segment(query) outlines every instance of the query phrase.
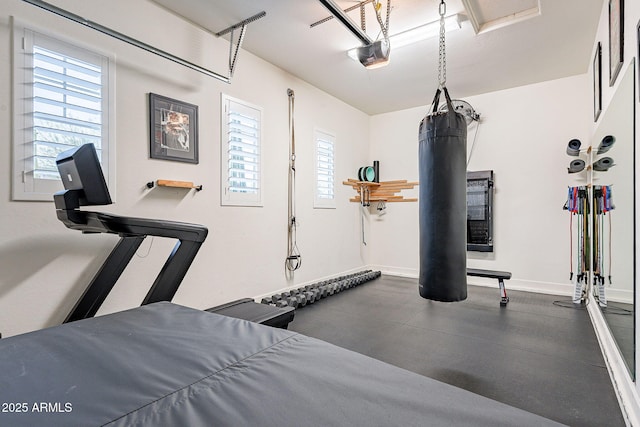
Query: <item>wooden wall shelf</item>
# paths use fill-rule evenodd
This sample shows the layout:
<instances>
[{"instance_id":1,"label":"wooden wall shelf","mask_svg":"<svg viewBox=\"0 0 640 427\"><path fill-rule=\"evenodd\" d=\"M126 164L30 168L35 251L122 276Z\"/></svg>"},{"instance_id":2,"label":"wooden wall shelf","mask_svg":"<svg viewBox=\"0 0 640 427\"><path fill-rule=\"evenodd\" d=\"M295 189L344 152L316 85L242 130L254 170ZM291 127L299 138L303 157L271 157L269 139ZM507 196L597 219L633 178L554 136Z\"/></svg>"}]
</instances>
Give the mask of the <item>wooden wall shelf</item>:
<instances>
[{"instance_id":1,"label":"wooden wall shelf","mask_svg":"<svg viewBox=\"0 0 640 427\"><path fill-rule=\"evenodd\" d=\"M152 181L149 182L145 185L149 188L153 188L156 185L160 187L168 187L179 188L194 189L197 191L202 191L202 185L196 185L192 182L186 181L164 180L159 179L156 182Z\"/></svg>"},{"instance_id":2,"label":"wooden wall shelf","mask_svg":"<svg viewBox=\"0 0 640 427\"><path fill-rule=\"evenodd\" d=\"M402 190L407 189L413 189L419 182L410 182L406 180L385 181L381 182L370 182L360 181L353 179L349 179L343 182L344 185L352 186L357 191L358 195L354 197L350 198L350 202L355 202L360 203L364 198L368 202L416 202L418 198L406 198L398 193ZM364 195L362 194L364 190Z\"/></svg>"}]
</instances>

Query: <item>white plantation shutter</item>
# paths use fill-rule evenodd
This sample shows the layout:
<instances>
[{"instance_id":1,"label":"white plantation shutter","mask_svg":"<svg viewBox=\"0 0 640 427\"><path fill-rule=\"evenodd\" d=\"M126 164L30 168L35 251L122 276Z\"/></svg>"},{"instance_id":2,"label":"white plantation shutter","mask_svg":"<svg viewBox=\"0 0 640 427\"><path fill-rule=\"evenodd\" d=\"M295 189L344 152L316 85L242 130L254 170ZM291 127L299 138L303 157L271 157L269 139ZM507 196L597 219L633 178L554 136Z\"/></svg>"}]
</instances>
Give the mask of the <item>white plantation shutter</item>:
<instances>
[{"instance_id":1,"label":"white plantation shutter","mask_svg":"<svg viewBox=\"0 0 640 427\"><path fill-rule=\"evenodd\" d=\"M262 109L224 95L222 95L222 151L221 155L222 185L222 205L262 206L262 170L261 137Z\"/></svg>"},{"instance_id":2,"label":"white plantation shutter","mask_svg":"<svg viewBox=\"0 0 640 427\"><path fill-rule=\"evenodd\" d=\"M102 163L105 178L109 180L109 127L108 123L109 107L109 59L104 56L60 41L24 28L17 35L14 58L17 83L15 101L16 113L14 171L14 200L52 200L52 194L62 188L55 162L56 156L63 151L88 143L94 144Z\"/></svg>"},{"instance_id":3,"label":"white plantation shutter","mask_svg":"<svg viewBox=\"0 0 640 427\"><path fill-rule=\"evenodd\" d=\"M329 133L319 130L315 130L315 169L316 173L314 207L319 208L335 208L335 136Z\"/></svg>"},{"instance_id":4,"label":"white plantation shutter","mask_svg":"<svg viewBox=\"0 0 640 427\"><path fill-rule=\"evenodd\" d=\"M102 100L101 69L99 65L94 65L34 45L33 90L33 117L34 177L38 179L59 179L55 159L60 152L87 143L93 143L100 154L102 138L102 113L101 104Z\"/></svg>"}]
</instances>

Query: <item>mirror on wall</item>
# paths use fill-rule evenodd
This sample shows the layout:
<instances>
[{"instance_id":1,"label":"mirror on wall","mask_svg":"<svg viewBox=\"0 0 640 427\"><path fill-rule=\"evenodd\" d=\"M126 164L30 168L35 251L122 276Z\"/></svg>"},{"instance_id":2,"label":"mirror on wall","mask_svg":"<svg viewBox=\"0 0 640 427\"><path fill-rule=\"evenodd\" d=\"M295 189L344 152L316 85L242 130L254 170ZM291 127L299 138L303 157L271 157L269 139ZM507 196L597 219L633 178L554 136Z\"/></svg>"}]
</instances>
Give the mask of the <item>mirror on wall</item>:
<instances>
[{"instance_id":1,"label":"mirror on wall","mask_svg":"<svg viewBox=\"0 0 640 427\"><path fill-rule=\"evenodd\" d=\"M600 117L600 121L592 141L594 165L598 160L609 157L614 165L605 171L592 168L592 187L594 191L605 186L610 190L612 203L615 208L609 213L596 220L594 215L593 235L594 259L599 254L601 258L603 285L600 290L598 284L594 283L593 292L599 302L600 308L632 377L635 378L635 343L634 322L635 256L634 242L635 200L634 178L635 144L635 65L633 60L622 75L620 83L605 113ZM598 155L598 147L602 145L604 139L604 145L609 145L609 150ZM615 138L615 142L611 146L611 137ZM601 250L594 249L600 244ZM604 291L604 297L598 293Z\"/></svg>"}]
</instances>

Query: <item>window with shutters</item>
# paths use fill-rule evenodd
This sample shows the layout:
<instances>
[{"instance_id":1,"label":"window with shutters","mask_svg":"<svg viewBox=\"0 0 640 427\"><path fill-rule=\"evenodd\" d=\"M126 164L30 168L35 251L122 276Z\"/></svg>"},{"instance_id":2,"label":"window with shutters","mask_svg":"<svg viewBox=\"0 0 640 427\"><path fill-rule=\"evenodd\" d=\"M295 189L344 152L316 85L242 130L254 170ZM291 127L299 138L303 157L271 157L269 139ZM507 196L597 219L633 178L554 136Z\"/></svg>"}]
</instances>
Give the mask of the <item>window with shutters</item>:
<instances>
[{"instance_id":1,"label":"window with shutters","mask_svg":"<svg viewBox=\"0 0 640 427\"><path fill-rule=\"evenodd\" d=\"M335 136L330 133L316 129L314 134L315 146L315 187L314 208L335 208Z\"/></svg>"},{"instance_id":2,"label":"window with shutters","mask_svg":"<svg viewBox=\"0 0 640 427\"><path fill-rule=\"evenodd\" d=\"M262 206L262 167L261 142L262 108L252 105L240 100L222 94L222 105L221 172L221 205Z\"/></svg>"},{"instance_id":3,"label":"window with shutters","mask_svg":"<svg viewBox=\"0 0 640 427\"><path fill-rule=\"evenodd\" d=\"M108 183L113 184L113 149L109 141L110 61L108 57L86 50L14 24L14 141L13 200L53 200L52 195L63 188L60 180L55 161L58 154L71 148L88 143L94 143Z\"/></svg>"}]
</instances>

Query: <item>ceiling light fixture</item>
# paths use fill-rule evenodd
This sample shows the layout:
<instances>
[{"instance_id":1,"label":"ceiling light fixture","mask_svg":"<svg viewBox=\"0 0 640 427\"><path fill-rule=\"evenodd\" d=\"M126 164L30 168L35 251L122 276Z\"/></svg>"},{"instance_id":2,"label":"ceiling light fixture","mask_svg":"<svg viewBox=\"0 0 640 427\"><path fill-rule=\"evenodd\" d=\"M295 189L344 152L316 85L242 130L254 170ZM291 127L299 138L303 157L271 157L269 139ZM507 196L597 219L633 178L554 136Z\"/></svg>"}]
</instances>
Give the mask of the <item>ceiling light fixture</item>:
<instances>
[{"instance_id":1,"label":"ceiling light fixture","mask_svg":"<svg viewBox=\"0 0 640 427\"><path fill-rule=\"evenodd\" d=\"M352 59L361 63L366 67L370 69L382 67L389 63L389 55L391 46L395 49L415 43L438 35L440 21L438 20L390 36L389 43L379 43L385 40L379 40L371 44L351 49L347 53ZM455 14L445 18L445 31L447 32L461 28L460 14Z\"/></svg>"}]
</instances>

